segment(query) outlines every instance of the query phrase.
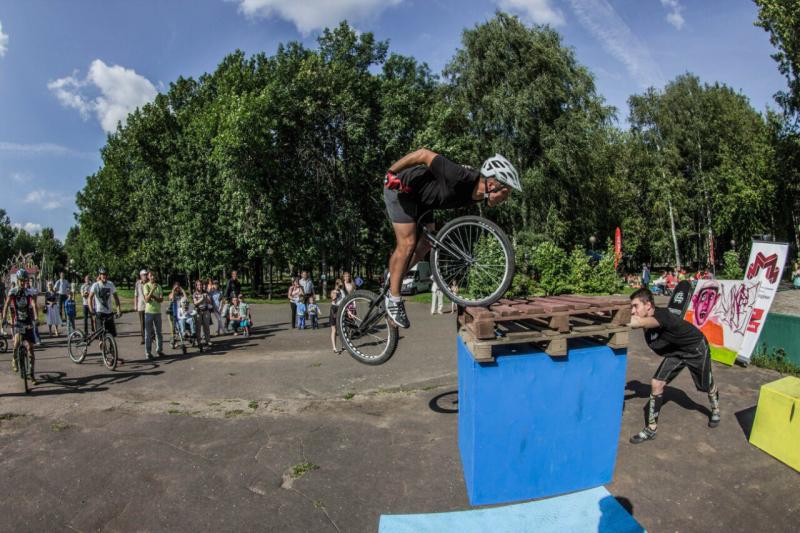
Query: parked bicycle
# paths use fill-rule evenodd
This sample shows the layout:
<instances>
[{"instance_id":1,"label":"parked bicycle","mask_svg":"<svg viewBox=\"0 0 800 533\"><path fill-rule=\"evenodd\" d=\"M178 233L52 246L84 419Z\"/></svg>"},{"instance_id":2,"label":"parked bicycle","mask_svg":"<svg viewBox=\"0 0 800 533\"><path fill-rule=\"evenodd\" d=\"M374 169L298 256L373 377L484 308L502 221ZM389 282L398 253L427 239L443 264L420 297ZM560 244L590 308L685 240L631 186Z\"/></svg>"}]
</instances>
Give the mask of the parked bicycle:
<instances>
[{"instance_id":1,"label":"parked bicycle","mask_svg":"<svg viewBox=\"0 0 800 533\"><path fill-rule=\"evenodd\" d=\"M69 335L67 345L69 358L75 363L79 364L84 361L89 348L93 342L98 341L100 345L103 363L108 369L115 370L119 360L117 343L115 337L106 331L106 321L112 317L110 316L103 320L98 316L96 317L97 329L87 337L79 330L75 330ZM121 316L117 314L117 319Z\"/></svg>"},{"instance_id":2,"label":"parked bicycle","mask_svg":"<svg viewBox=\"0 0 800 533\"><path fill-rule=\"evenodd\" d=\"M430 242L432 249L432 274L438 286L451 301L463 306L488 306L500 299L509 287L514 276L515 262L514 250L506 234L494 223L480 216L463 216L448 222L436 235L423 224L417 224L417 241L421 236ZM396 350L399 334L384 309L384 298L390 287L389 275L378 293L360 289L347 296L339 306L337 325L339 335L349 354L359 362L371 365L379 365L390 359Z\"/></svg>"}]
</instances>

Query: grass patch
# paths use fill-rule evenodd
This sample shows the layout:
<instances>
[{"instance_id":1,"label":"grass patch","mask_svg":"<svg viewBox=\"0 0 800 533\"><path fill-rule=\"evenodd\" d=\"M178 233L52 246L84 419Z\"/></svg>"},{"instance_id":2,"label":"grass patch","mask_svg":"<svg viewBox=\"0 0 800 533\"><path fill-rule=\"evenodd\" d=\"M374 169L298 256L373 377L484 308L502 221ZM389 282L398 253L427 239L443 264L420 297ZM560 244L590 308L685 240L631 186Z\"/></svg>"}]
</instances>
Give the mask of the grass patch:
<instances>
[{"instance_id":1,"label":"grass patch","mask_svg":"<svg viewBox=\"0 0 800 533\"><path fill-rule=\"evenodd\" d=\"M352 399L355 395L355 393L353 392L349 392L345 394L344 394L343 398L344 400L348 400Z\"/></svg>"},{"instance_id":2,"label":"grass patch","mask_svg":"<svg viewBox=\"0 0 800 533\"><path fill-rule=\"evenodd\" d=\"M325 509L325 506L322 500L314 500L313 502L314 508L320 510Z\"/></svg>"},{"instance_id":3,"label":"grass patch","mask_svg":"<svg viewBox=\"0 0 800 533\"><path fill-rule=\"evenodd\" d=\"M752 356L751 363L759 367L775 370L782 374L791 375L800 377L800 367L786 358L786 352L782 348L774 349L771 353L767 353L763 345L761 350Z\"/></svg>"},{"instance_id":4,"label":"grass patch","mask_svg":"<svg viewBox=\"0 0 800 533\"><path fill-rule=\"evenodd\" d=\"M173 402L175 401L171 402L170 401L170 405L180 405L180 403L178 402Z\"/></svg>"},{"instance_id":5,"label":"grass patch","mask_svg":"<svg viewBox=\"0 0 800 533\"><path fill-rule=\"evenodd\" d=\"M297 479L301 477L307 473L320 468L319 466L315 464L308 461L303 461L303 462L296 464L292 466L291 474L292 478Z\"/></svg>"},{"instance_id":6,"label":"grass patch","mask_svg":"<svg viewBox=\"0 0 800 533\"><path fill-rule=\"evenodd\" d=\"M189 415L189 412L184 410L174 409L170 409L166 412L171 415Z\"/></svg>"},{"instance_id":7,"label":"grass patch","mask_svg":"<svg viewBox=\"0 0 800 533\"><path fill-rule=\"evenodd\" d=\"M248 407L251 409L256 410L259 406L259 405L258 401L252 400L248 403Z\"/></svg>"},{"instance_id":8,"label":"grass patch","mask_svg":"<svg viewBox=\"0 0 800 533\"><path fill-rule=\"evenodd\" d=\"M3 413L1 414L0 415L0 421L5 421L14 419L19 417L23 417L27 415L15 413Z\"/></svg>"},{"instance_id":9,"label":"grass patch","mask_svg":"<svg viewBox=\"0 0 800 533\"><path fill-rule=\"evenodd\" d=\"M309 365L309 368L314 368L322 366L322 363L320 362L316 362L318 363L313 363Z\"/></svg>"},{"instance_id":10,"label":"grass patch","mask_svg":"<svg viewBox=\"0 0 800 533\"><path fill-rule=\"evenodd\" d=\"M62 421L56 421L51 424L51 427L52 431L56 432L60 432L67 429L72 427L72 425Z\"/></svg>"},{"instance_id":11,"label":"grass patch","mask_svg":"<svg viewBox=\"0 0 800 533\"><path fill-rule=\"evenodd\" d=\"M235 409L227 411L224 413L225 418L233 418L244 415L245 414L244 410L240 409Z\"/></svg>"}]
</instances>

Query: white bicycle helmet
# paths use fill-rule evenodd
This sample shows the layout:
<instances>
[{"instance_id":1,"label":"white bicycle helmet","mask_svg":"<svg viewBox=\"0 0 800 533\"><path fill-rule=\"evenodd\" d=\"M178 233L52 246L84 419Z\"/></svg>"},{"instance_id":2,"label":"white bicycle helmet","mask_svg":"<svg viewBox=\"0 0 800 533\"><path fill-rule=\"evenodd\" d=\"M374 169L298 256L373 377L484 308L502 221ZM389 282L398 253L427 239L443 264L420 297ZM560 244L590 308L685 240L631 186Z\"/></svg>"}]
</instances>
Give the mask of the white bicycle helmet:
<instances>
[{"instance_id":1,"label":"white bicycle helmet","mask_svg":"<svg viewBox=\"0 0 800 533\"><path fill-rule=\"evenodd\" d=\"M481 174L487 178L491 177L496 179L502 183L511 187L519 191L522 191L518 173L514 167L506 158L499 154L495 154L495 156L488 158L483 164L481 168Z\"/></svg>"}]
</instances>

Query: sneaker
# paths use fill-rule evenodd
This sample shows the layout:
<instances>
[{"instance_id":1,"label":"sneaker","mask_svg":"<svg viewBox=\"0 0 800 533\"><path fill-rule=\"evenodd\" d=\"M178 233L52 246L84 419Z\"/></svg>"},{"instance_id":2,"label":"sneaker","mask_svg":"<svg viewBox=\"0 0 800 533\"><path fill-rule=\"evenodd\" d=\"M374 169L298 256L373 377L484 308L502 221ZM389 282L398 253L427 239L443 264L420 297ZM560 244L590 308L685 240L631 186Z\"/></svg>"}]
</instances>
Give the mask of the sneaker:
<instances>
[{"instance_id":1,"label":"sneaker","mask_svg":"<svg viewBox=\"0 0 800 533\"><path fill-rule=\"evenodd\" d=\"M708 427L713 428L717 427L719 425L721 417L720 416L720 412L721 411L717 410L711 413L708 424Z\"/></svg>"},{"instance_id":2,"label":"sneaker","mask_svg":"<svg viewBox=\"0 0 800 533\"><path fill-rule=\"evenodd\" d=\"M406 328L410 328L410 323L405 310L404 301L400 300L399 302L393 302L389 296L386 296L384 301L385 309L391 320L397 327Z\"/></svg>"},{"instance_id":3,"label":"sneaker","mask_svg":"<svg viewBox=\"0 0 800 533\"><path fill-rule=\"evenodd\" d=\"M649 428L650 427L646 427L641 431L635 435L630 438L630 442L634 444L638 444L650 440L654 440L656 437L656 431Z\"/></svg>"},{"instance_id":4,"label":"sneaker","mask_svg":"<svg viewBox=\"0 0 800 533\"><path fill-rule=\"evenodd\" d=\"M17 373L19 371L17 363L17 358L13 356L12 355L11 361L12 369L13 373Z\"/></svg>"},{"instance_id":5,"label":"sneaker","mask_svg":"<svg viewBox=\"0 0 800 533\"><path fill-rule=\"evenodd\" d=\"M151 353L147 353L146 355L146 359L149 360L154 360L154 358L152 354Z\"/></svg>"}]
</instances>

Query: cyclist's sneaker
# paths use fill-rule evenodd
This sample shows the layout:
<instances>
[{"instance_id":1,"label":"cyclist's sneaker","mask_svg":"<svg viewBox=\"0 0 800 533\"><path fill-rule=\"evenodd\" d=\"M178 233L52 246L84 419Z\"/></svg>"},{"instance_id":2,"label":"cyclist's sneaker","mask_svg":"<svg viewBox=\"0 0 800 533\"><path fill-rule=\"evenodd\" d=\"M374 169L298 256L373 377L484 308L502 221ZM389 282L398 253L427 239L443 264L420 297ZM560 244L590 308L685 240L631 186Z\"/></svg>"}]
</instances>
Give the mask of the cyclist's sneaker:
<instances>
[{"instance_id":1,"label":"cyclist's sneaker","mask_svg":"<svg viewBox=\"0 0 800 533\"><path fill-rule=\"evenodd\" d=\"M386 311L392 321L399 327L404 328L410 328L410 323L405 310L404 303L402 300L395 302L388 296L386 295L384 303Z\"/></svg>"},{"instance_id":2,"label":"cyclist's sneaker","mask_svg":"<svg viewBox=\"0 0 800 533\"><path fill-rule=\"evenodd\" d=\"M720 422L721 418L719 410L712 410L709 420L708 425L710 428L714 428L718 426Z\"/></svg>"},{"instance_id":3,"label":"cyclist's sneaker","mask_svg":"<svg viewBox=\"0 0 800 533\"><path fill-rule=\"evenodd\" d=\"M17 363L17 359L16 356L12 356L11 361L12 366L12 370L15 374L16 373L19 371Z\"/></svg>"},{"instance_id":4,"label":"cyclist's sneaker","mask_svg":"<svg viewBox=\"0 0 800 533\"><path fill-rule=\"evenodd\" d=\"M630 442L634 444L638 444L650 440L654 440L656 437L656 431L649 428L650 427L646 427L641 431L635 435L630 438Z\"/></svg>"}]
</instances>

